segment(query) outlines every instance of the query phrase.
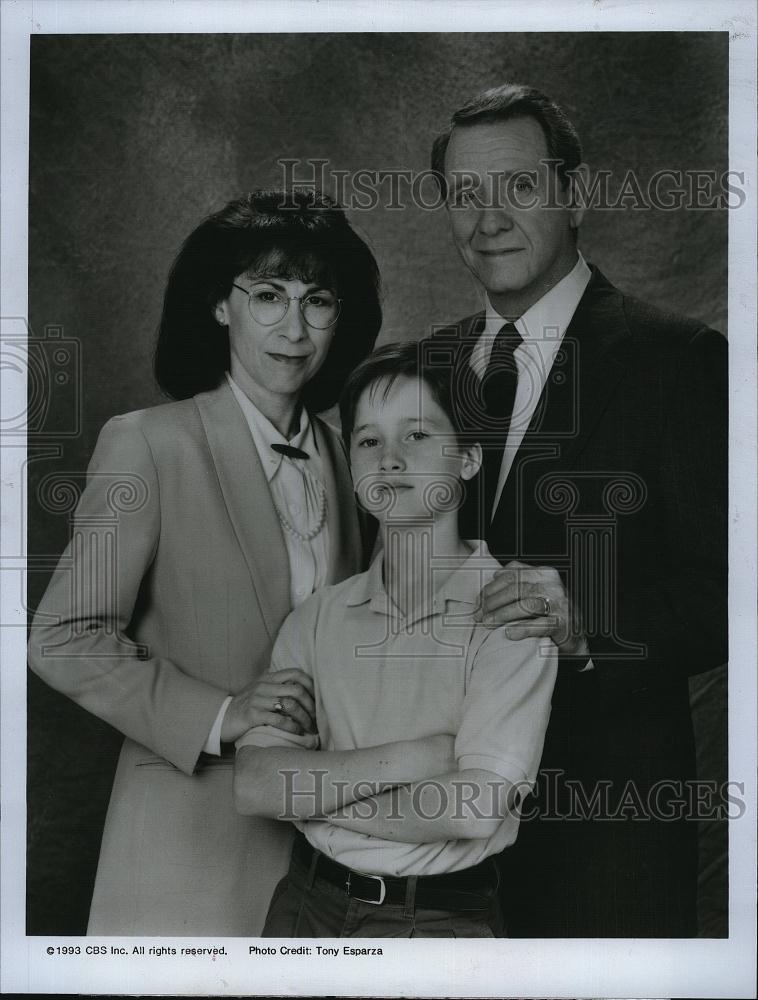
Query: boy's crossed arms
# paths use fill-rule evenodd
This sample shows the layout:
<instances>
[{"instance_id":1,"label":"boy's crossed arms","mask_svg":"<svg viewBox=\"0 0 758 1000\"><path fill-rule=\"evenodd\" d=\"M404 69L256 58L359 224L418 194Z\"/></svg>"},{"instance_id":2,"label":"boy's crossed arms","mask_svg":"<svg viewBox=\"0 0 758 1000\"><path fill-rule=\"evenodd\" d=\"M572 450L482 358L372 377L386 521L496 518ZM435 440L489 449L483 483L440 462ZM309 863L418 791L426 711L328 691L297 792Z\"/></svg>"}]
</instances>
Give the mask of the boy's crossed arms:
<instances>
[{"instance_id":1,"label":"boy's crossed arms","mask_svg":"<svg viewBox=\"0 0 758 1000\"><path fill-rule=\"evenodd\" d=\"M493 837L504 819L514 819L519 797L531 788L539 762L555 671L553 644L533 640L509 641L503 628L492 630L473 622L474 603L467 609L460 600L462 589L474 597L497 564L484 569L482 554L472 557L443 588L457 592L456 615L436 614L431 628L413 619L397 632L397 619L350 600L355 580L325 590L293 613L283 627L273 652L272 670L297 667L314 679L320 735L294 735L269 726L253 729L239 740L235 780L236 805L241 812L309 824L317 822L387 840L418 844ZM433 731L447 722L450 732ZM350 639L362 638L350 649ZM377 573L377 564L364 577ZM379 743L380 732L390 738ZM444 636L444 648L435 634Z\"/></svg>"}]
</instances>

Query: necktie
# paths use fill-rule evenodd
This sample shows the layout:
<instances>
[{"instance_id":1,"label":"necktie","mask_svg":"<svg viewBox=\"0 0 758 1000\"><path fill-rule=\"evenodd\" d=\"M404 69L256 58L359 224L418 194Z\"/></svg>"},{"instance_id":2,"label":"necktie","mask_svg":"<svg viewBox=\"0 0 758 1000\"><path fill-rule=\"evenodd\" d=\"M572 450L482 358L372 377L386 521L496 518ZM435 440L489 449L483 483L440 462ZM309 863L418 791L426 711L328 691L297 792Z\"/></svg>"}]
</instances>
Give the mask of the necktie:
<instances>
[{"instance_id":1,"label":"necktie","mask_svg":"<svg viewBox=\"0 0 758 1000\"><path fill-rule=\"evenodd\" d=\"M506 323L501 328L495 338L487 367L482 380L481 391L484 410L493 431L500 433L505 425L509 424L513 409L518 379L518 373L514 353L522 342L522 337L513 323ZM507 435L507 425L505 429Z\"/></svg>"},{"instance_id":2,"label":"necktie","mask_svg":"<svg viewBox=\"0 0 758 1000\"><path fill-rule=\"evenodd\" d=\"M486 537L493 512L494 499L514 405L518 379L518 372L514 353L523 340L513 323L505 323L494 340L489 362L480 385L481 411L480 441L483 452L483 460L479 478L478 497L472 490L472 497L476 501L477 511L472 523L472 510L468 511L468 523L469 537L482 538Z\"/></svg>"}]
</instances>

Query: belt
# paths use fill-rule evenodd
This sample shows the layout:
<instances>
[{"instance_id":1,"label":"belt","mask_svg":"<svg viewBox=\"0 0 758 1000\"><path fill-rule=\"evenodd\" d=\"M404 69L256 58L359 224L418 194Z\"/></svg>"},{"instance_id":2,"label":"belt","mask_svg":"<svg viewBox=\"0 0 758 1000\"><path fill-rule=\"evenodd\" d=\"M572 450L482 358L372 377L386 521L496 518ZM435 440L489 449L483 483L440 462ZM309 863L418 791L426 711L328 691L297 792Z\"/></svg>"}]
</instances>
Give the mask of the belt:
<instances>
[{"instance_id":1,"label":"belt","mask_svg":"<svg viewBox=\"0 0 758 1000\"><path fill-rule=\"evenodd\" d=\"M348 897L377 905L405 905L407 897L409 877L383 876L358 872L335 861L313 848L304 836L297 832L293 848L293 858L308 868L315 862L314 875L343 890ZM452 873L416 877L415 905L424 908L454 910L487 910L490 905L490 893L497 889L498 877L496 865L491 858L472 867Z\"/></svg>"}]
</instances>

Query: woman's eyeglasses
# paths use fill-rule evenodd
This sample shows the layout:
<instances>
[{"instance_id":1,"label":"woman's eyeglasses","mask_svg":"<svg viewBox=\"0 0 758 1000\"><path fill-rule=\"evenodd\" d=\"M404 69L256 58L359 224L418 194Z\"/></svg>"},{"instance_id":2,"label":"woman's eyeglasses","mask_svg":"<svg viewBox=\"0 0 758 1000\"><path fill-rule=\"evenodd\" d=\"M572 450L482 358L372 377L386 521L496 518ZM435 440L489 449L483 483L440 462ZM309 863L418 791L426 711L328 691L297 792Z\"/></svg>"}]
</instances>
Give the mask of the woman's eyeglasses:
<instances>
[{"instance_id":1,"label":"woman's eyeglasses","mask_svg":"<svg viewBox=\"0 0 758 1000\"><path fill-rule=\"evenodd\" d=\"M233 282L232 286L248 295L248 306L251 317L261 325L270 326L279 322L285 317L291 301L297 301L302 317L307 325L316 329L327 329L336 323L341 311L342 300L336 297L328 290L313 291L304 296L290 296L269 286L254 286L249 290Z\"/></svg>"}]
</instances>

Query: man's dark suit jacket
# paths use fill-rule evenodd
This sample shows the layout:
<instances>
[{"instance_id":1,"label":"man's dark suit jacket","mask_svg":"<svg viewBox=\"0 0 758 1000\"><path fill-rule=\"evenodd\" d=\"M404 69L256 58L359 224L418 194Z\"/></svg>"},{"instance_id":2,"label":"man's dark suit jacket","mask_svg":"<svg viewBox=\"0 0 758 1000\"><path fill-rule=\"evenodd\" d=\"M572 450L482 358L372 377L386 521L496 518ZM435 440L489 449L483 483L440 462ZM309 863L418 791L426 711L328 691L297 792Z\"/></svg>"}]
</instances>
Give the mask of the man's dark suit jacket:
<instances>
[{"instance_id":1,"label":"man's dark suit jacket","mask_svg":"<svg viewBox=\"0 0 758 1000\"><path fill-rule=\"evenodd\" d=\"M695 771L687 676L725 663L727 652L727 362L725 338L695 321L664 313L622 294L593 267L593 275L570 324L490 525L486 514L466 533L483 536L498 559L558 567L582 615L595 669L583 672L570 662L561 663L536 800L527 800L518 843L502 856L502 891L511 936L694 936L697 847L695 820L681 818ZM425 342L429 363L453 363L460 422L471 425L469 357L483 325L483 313L438 332Z\"/></svg>"}]
</instances>

